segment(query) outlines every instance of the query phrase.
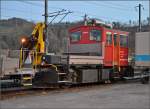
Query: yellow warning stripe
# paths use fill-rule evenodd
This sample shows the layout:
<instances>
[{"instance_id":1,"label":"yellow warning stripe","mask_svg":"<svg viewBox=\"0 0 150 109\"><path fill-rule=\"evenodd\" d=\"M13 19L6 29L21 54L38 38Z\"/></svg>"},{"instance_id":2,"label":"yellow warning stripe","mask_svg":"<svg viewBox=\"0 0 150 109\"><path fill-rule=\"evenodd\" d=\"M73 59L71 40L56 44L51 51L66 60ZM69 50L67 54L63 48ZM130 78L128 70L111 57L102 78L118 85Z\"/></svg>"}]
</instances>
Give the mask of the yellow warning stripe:
<instances>
[{"instance_id":1,"label":"yellow warning stripe","mask_svg":"<svg viewBox=\"0 0 150 109\"><path fill-rule=\"evenodd\" d=\"M23 80L33 79L31 77L24 77Z\"/></svg>"},{"instance_id":2,"label":"yellow warning stripe","mask_svg":"<svg viewBox=\"0 0 150 109\"><path fill-rule=\"evenodd\" d=\"M31 86L33 84L29 83L31 84L27 83L29 84L23 84L23 86Z\"/></svg>"}]
</instances>

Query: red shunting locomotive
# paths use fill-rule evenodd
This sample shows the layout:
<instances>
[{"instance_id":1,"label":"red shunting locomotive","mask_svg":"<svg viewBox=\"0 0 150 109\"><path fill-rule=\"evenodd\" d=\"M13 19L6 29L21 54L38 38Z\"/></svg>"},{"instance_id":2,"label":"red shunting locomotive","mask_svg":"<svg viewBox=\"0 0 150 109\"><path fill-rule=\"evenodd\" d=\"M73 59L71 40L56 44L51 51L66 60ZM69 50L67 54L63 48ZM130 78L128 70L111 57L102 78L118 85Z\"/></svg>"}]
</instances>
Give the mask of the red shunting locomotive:
<instances>
[{"instance_id":1,"label":"red shunting locomotive","mask_svg":"<svg viewBox=\"0 0 150 109\"><path fill-rule=\"evenodd\" d=\"M70 56L69 61L70 66L80 66L81 69L85 67L86 65L86 68L93 68L100 69L101 74L99 75L104 75L108 77L107 80L109 77L113 78L114 76L118 77L125 76L125 71L127 71L128 65L128 32L112 29L112 26L109 24L107 24L95 19L93 19L88 21L87 22L86 20L84 25L74 27L70 29L69 30L70 35L69 36L69 43L68 48ZM102 78L104 77L99 77Z\"/></svg>"}]
</instances>

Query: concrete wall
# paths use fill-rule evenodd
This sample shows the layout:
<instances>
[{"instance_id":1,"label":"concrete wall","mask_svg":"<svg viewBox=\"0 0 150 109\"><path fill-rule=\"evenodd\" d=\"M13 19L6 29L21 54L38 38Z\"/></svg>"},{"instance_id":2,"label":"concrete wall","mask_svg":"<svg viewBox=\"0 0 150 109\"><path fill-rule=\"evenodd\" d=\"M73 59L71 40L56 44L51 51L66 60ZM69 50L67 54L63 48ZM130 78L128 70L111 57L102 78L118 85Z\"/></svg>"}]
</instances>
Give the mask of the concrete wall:
<instances>
[{"instance_id":1,"label":"concrete wall","mask_svg":"<svg viewBox=\"0 0 150 109\"><path fill-rule=\"evenodd\" d=\"M4 71L3 71L5 74L14 73L16 68L18 68L19 64L19 59L17 58L11 58L5 57L7 58L3 58L3 66L2 64L3 68Z\"/></svg>"},{"instance_id":2,"label":"concrete wall","mask_svg":"<svg viewBox=\"0 0 150 109\"><path fill-rule=\"evenodd\" d=\"M17 50L0 50L0 76L4 75L5 74L14 73L16 68L18 68L19 64L19 51Z\"/></svg>"},{"instance_id":3,"label":"concrete wall","mask_svg":"<svg viewBox=\"0 0 150 109\"><path fill-rule=\"evenodd\" d=\"M139 32L141 33L136 33L136 51L135 51L137 55L149 54L150 56L150 32Z\"/></svg>"}]
</instances>

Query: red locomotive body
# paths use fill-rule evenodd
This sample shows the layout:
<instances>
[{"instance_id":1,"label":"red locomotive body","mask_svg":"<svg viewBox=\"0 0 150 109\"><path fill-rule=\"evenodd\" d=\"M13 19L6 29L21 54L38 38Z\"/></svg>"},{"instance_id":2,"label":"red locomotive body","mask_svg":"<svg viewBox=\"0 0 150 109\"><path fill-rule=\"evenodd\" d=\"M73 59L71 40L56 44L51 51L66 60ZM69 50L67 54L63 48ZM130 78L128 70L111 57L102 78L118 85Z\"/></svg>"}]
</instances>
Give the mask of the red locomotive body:
<instances>
[{"instance_id":1,"label":"red locomotive body","mask_svg":"<svg viewBox=\"0 0 150 109\"><path fill-rule=\"evenodd\" d=\"M121 30L116 30L100 25L84 25L82 26L74 27L69 30L70 36L69 40L70 38L69 52L73 53L77 55L95 56L99 57L100 64L101 64L105 67L111 67L116 66L119 68L128 66L128 32L120 31Z\"/></svg>"}]
</instances>

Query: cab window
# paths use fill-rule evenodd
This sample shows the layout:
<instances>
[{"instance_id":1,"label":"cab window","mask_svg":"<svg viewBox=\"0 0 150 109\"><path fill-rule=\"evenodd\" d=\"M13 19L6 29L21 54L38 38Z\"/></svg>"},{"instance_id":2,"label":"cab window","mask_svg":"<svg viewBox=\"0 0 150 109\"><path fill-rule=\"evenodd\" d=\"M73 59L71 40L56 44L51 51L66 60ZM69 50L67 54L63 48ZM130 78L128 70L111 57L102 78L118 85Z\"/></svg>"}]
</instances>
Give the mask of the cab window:
<instances>
[{"instance_id":1,"label":"cab window","mask_svg":"<svg viewBox=\"0 0 150 109\"><path fill-rule=\"evenodd\" d=\"M127 47L128 43L127 45L127 36L125 35L120 35L120 46L123 47Z\"/></svg>"},{"instance_id":2,"label":"cab window","mask_svg":"<svg viewBox=\"0 0 150 109\"><path fill-rule=\"evenodd\" d=\"M90 40L99 41L101 41L102 34L100 30L91 30L90 33Z\"/></svg>"},{"instance_id":3,"label":"cab window","mask_svg":"<svg viewBox=\"0 0 150 109\"><path fill-rule=\"evenodd\" d=\"M106 43L107 45L111 45L112 43L112 35L109 31L107 34L106 32Z\"/></svg>"},{"instance_id":4,"label":"cab window","mask_svg":"<svg viewBox=\"0 0 150 109\"><path fill-rule=\"evenodd\" d=\"M80 40L81 38L81 33L82 32L79 31L71 33L71 42L76 42Z\"/></svg>"},{"instance_id":5,"label":"cab window","mask_svg":"<svg viewBox=\"0 0 150 109\"><path fill-rule=\"evenodd\" d=\"M114 38L113 36L114 40L114 46L117 46L117 41L118 43L117 38L117 34L114 34Z\"/></svg>"}]
</instances>

